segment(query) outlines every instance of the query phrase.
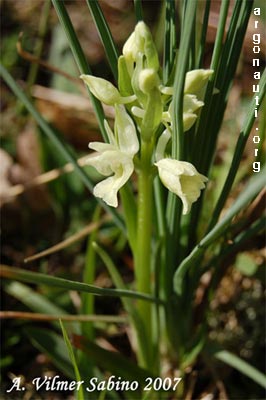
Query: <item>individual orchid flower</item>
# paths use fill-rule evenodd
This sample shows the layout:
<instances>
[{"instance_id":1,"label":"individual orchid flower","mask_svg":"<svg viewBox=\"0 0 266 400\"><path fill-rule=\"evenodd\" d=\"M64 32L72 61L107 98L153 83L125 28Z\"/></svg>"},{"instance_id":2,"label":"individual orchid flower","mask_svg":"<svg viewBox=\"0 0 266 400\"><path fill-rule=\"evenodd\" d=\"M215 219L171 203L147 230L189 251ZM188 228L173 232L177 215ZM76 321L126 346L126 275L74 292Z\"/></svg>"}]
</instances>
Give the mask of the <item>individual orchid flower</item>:
<instances>
[{"instance_id":1,"label":"individual orchid flower","mask_svg":"<svg viewBox=\"0 0 266 400\"><path fill-rule=\"evenodd\" d=\"M121 96L117 88L110 82L104 79L92 76L93 75L86 75L84 74L79 77L85 82L89 88L92 94L98 99L105 104L110 105L121 104L125 104L133 102L137 97L134 95L125 97Z\"/></svg>"},{"instance_id":2,"label":"individual orchid flower","mask_svg":"<svg viewBox=\"0 0 266 400\"><path fill-rule=\"evenodd\" d=\"M193 94L197 96L198 98L203 88L204 89L205 89L207 82L209 78L214 72L213 70L209 69L197 69L195 70L187 71L184 86L184 93L187 94ZM173 96L174 92L173 86L166 86L160 85L160 89L163 94Z\"/></svg>"},{"instance_id":3,"label":"individual orchid flower","mask_svg":"<svg viewBox=\"0 0 266 400\"><path fill-rule=\"evenodd\" d=\"M93 142L89 144L89 147L97 152L93 154L87 159L87 164L95 167L100 174L109 177L98 183L94 188L93 193L95 196L100 198L109 205L113 207L118 207L118 201L117 194L120 188L128 181L134 170L134 164L133 160L134 156L139 150L139 144L134 123L126 111L124 105L116 105L115 132L115 136L113 133L106 120L104 122L110 143Z\"/></svg>"},{"instance_id":4,"label":"individual orchid flower","mask_svg":"<svg viewBox=\"0 0 266 400\"><path fill-rule=\"evenodd\" d=\"M181 200L183 204L183 214L189 214L192 204L199 198L201 190L205 188L205 184L208 180L208 178L198 172L194 166L190 163L184 161L180 161L169 158L164 158L155 163L158 168L160 178L162 182L166 187L169 190L178 196Z\"/></svg>"}]
</instances>

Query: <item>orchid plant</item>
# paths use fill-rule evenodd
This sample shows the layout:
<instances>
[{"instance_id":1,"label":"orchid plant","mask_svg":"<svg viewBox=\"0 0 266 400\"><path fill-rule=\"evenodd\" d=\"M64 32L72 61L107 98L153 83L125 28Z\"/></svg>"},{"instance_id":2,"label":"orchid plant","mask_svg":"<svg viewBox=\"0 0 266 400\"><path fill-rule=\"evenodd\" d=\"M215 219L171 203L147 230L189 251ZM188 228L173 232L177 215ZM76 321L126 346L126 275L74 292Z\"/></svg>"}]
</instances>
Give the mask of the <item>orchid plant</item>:
<instances>
[{"instance_id":1,"label":"orchid plant","mask_svg":"<svg viewBox=\"0 0 266 400\"><path fill-rule=\"evenodd\" d=\"M171 139L174 124L173 115L173 87L163 86L160 70L158 54L149 29L142 20L136 26L134 31L125 43L121 55L118 60L118 89L111 83L103 79L82 73L81 77L93 95L103 103L115 108L114 134L105 119L104 123L109 143L94 142L89 144L90 148L96 151L87 160L88 165L94 166L100 174L108 177L96 185L93 191L94 195L100 198L110 206L118 207L118 192L136 170L138 178L137 244L132 249L135 262L137 288L141 291L150 294L152 290L151 285L151 256L153 231L152 222L153 204L154 200L153 183L157 174L165 187L182 201L184 216L190 212L192 204L197 201L208 180L206 176L199 173L193 164L185 160L174 159L167 152L167 146ZM202 100L209 77L213 74L212 70L199 69L187 72L184 86L183 105L183 135L196 123L198 112L205 105ZM152 322L150 305L140 302L139 307L140 318L144 328L144 334L148 338L151 333ZM139 357L147 368L152 360L151 351L143 361L143 348L139 346L141 353Z\"/></svg>"}]
</instances>

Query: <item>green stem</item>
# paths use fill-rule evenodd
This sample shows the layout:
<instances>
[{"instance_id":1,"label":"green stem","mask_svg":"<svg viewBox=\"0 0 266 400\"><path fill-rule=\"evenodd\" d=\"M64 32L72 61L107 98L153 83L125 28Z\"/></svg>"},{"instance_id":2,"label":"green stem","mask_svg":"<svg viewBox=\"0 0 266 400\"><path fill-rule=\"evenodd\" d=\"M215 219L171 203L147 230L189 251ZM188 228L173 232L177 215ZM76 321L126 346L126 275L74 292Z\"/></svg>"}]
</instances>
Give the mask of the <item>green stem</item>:
<instances>
[{"instance_id":1,"label":"green stem","mask_svg":"<svg viewBox=\"0 0 266 400\"><path fill-rule=\"evenodd\" d=\"M147 142L142 142L141 155L141 165L139 173L139 179L138 186L139 190L138 201L138 214L137 237L137 242L135 258L136 266L136 279L137 291L141 290L144 293L151 293L151 248L152 226L152 214L153 192L153 180L151 164L151 155L152 145ZM147 347L147 359L145 361L147 367L151 366L151 333L151 305L141 301L138 304L139 313L144 325Z\"/></svg>"}]
</instances>

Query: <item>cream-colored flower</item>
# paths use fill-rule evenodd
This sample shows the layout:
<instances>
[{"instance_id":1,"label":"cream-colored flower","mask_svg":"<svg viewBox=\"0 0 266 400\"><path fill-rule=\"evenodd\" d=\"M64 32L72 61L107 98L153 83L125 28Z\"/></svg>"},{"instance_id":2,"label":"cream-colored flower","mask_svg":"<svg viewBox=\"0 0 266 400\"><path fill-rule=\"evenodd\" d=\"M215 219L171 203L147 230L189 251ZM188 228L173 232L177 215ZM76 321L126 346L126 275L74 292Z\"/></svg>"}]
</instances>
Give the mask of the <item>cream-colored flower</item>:
<instances>
[{"instance_id":1,"label":"cream-colored flower","mask_svg":"<svg viewBox=\"0 0 266 400\"><path fill-rule=\"evenodd\" d=\"M87 164L96 168L99 173L105 176L108 176L108 178L98 183L95 187L93 192L95 196L100 198L112 207L118 207L118 201L117 194L119 189L128 181L134 170L134 164L133 160L134 156L139 150L139 144L134 123L126 112L125 107L121 105L117 105L116 108L115 131L115 136L105 120L105 126L110 143L93 142L89 144L89 147L97 152L93 154L87 159Z\"/></svg>"},{"instance_id":2,"label":"cream-colored flower","mask_svg":"<svg viewBox=\"0 0 266 400\"><path fill-rule=\"evenodd\" d=\"M189 214L192 204L199 198L201 190L205 188L205 184L208 180L208 178L198 172L194 166L190 163L184 161L180 161L168 158L164 158L155 163L158 168L160 179L167 189L176 194L181 200L183 204L183 214Z\"/></svg>"}]
</instances>

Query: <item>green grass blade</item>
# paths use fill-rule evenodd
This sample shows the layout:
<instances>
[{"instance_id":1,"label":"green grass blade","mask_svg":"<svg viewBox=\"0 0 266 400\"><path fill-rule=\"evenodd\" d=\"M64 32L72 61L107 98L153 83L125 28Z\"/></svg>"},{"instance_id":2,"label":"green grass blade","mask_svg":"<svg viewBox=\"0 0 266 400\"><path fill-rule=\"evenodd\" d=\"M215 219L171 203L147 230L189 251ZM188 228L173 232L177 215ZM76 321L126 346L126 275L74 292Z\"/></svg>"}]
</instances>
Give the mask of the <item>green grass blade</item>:
<instances>
[{"instance_id":1,"label":"green grass blade","mask_svg":"<svg viewBox=\"0 0 266 400\"><path fill-rule=\"evenodd\" d=\"M78 164L76 160L68 150L66 145L60 140L55 131L44 119L37 110L29 99L15 81L6 69L0 64L0 74L13 92L23 103L34 118L40 127L43 131L66 160L72 163L75 168L76 173L77 173L83 182L86 187L92 192L93 190L94 184L89 178L82 168ZM114 208L110 207L100 199L97 198L97 200L106 211L111 214L115 222L119 228L125 231L125 226L117 212Z\"/></svg>"},{"instance_id":2,"label":"green grass blade","mask_svg":"<svg viewBox=\"0 0 266 400\"><path fill-rule=\"evenodd\" d=\"M238 370L240 372L247 376L255 382L259 384L261 386L266 389L266 377L262 373L252 366L246 362L235 355L227 351L223 350L214 354L214 357Z\"/></svg>"},{"instance_id":3,"label":"green grass blade","mask_svg":"<svg viewBox=\"0 0 266 400\"><path fill-rule=\"evenodd\" d=\"M114 77L117 83L118 77L118 71L117 66L118 56L118 52L108 25L98 2L98 0L86 0L92 16L100 37L105 50L106 55Z\"/></svg>"},{"instance_id":4,"label":"green grass blade","mask_svg":"<svg viewBox=\"0 0 266 400\"><path fill-rule=\"evenodd\" d=\"M150 296L145 294L134 292L129 290L109 289L101 288L96 286L90 285L83 283L65 279L51 276L44 274L35 272L31 272L23 270L24 269L10 267L5 265L1 265L0 270L0 276L14 280L22 281L30 283L41 284L47 285L53 287L58 287L62 288L66 290L76 290L82 292L91 293L95 295L104 296L123 297L127 297L131 298L144 300L152 302L156 302L159 301Z\"/></svg>"},{"instance_id":5,"label":"green grass blade","mask_svg":"<svg viewBox=\"0 0 266 400\"><path fill-rule=\"evenodd\" d=\"M75 373L75 378L77 382L80 381L81 381L81 376L79 370L74 352L66 330L61 320L60 319L60 323L63 335L64 341L67 347L69 356L70 359ZM83 400L85 399L82 384L77 392L77 400Z\"/></svg>"},{"instance_id":6,"label":"green grass blade","mask_svg":"<svg viewBox=\"0 0 266 400\"><path fill-rule=\"evenodd\" d=\"M216 239L220 237L228 227L232 220L249 202L253 200L256 196L263 188L265 184L265 177L266 167L264 167L263 170L252 178L250 182L246 188L237 199L222 220L214 226L214 227L198 244L191 252L183 261L178 268L174 276L174 288L177 295L181 296L183 292L183 280L187 270L195 264L200 256L202 255L209 245L213 243Z\"/></svg>"},{"instance_id":7,"label":"green grass blade","mask_svg":"<svg viewBox=\"0 0 266 400\"><path fill-rule=\"evenodd\" d=\"M52 0L55 9L58 16L60 22L67 36L72 53L81 74L91 74L91 70L89 66L74 29L64 4L64 0ZM102 135L105 141L108 142L107 134L106 134L104 126L104 119L105 117L102 106L99 100L94 97L89 90L88 90L95 112L100 129Z\"/></svg>"},{"instance_id":8,"label":"green grass blade","mask_svg":"<svg viewBox=\"0 0 266 400\"><path fill-rule=\"evenodd\" d=\"M223 349L218 345L214 343L208 343L208 347L206 347L206 353L228 365L234 368L248 377L258 384L262 387L266 389L266 376L254 367L234 354L228 351Z\"/></svg>"}]
</instances>

